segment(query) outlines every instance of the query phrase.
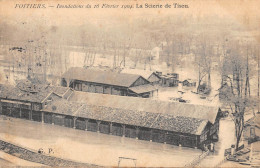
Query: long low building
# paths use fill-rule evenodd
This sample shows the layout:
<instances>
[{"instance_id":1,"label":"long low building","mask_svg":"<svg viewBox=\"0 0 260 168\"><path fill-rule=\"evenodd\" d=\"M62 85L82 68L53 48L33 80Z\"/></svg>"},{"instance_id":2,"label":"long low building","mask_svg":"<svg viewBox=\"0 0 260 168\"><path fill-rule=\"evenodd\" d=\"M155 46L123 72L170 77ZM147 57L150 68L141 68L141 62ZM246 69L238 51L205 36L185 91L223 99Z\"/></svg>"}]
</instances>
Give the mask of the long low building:
<instances>
[{"instance_id":1,"label":"long low building","mask_svg":"<svg viewBox=\"0 0 260 168\"><path fill-rule=\"evenodd\" d=\"M62 75L61 85L65 87L70 87L78 91L98 93L115 95L126 96L130 96L146 98L152 97L156 94L158 94L158 90L153 86L152 86L148 80L141 76L137 75L107 71L88 69L76 67L71 68Z\"/></svg>"},{"instance_id":2,"label":"long low building","mask_svg":"<svg viewBox=\"0 0 260 168\"><path fill-rule=\"evenodd\" d=\"M0 85L0 92L1 108L0 114L20 118L46 123L84 130L97 132L156 142L182 146L199 148L205 143L212 140L218 135L219 119L219 109L217 108L178 103L173 103L157 101L133 97L125 97L75 91L68 88L49 86L42 87L36 91L25 89L10 86ZM21 96L22 93L28 96Z\"/></svg>"}]
</instances>

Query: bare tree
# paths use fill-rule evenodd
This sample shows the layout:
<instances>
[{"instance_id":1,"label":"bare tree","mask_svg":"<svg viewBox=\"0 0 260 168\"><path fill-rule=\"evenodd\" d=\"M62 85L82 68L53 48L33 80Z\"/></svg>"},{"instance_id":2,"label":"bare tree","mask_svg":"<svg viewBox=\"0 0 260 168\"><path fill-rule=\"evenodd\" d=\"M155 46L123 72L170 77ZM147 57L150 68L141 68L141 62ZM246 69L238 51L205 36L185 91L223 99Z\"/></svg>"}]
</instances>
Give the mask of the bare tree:
<instances>
[{"instance_id":1,"label":"bare tree","mask_svg":"<svg viewBox=\"0 0 260 168\"><path fill-rule=\"evenodd\" d=\"M235 47L230 50L229 54L225 56L223 64L221 70L222 77L224 82L220 89L220 95L222 98L224 104L228 106L231 110L232 116L235 126L236 146L236 150L238 149L244 127L244 115L246 111L253 103L252 99L250 99L247 95L247 94L243 94L244 91L246 93L247 89L247 79L245 78L249 78L248 74L248 70L247 59L242 56L241 52L240 47Z\"/></svg>"},{"instance_id":2,"label":"bare tree","mask_svg":"<svg viewBox=\"0 0 260 168\"><path fill-rule=\"evenodd\" d=\"M209 42L207 41L202 37L201 39L202 39L198 44L196 48L197 48L194 54L195 54L195 62L198 66L198 83L197 92L201 92L208 93L211 89L211 75L212 57L212 51L213 49ZM205 87L207 88L202 89L202 84L201 84L203 80L207 81L207 85ZM206 75L209 78L205 79Z\"/></svg>"}]
</instances>

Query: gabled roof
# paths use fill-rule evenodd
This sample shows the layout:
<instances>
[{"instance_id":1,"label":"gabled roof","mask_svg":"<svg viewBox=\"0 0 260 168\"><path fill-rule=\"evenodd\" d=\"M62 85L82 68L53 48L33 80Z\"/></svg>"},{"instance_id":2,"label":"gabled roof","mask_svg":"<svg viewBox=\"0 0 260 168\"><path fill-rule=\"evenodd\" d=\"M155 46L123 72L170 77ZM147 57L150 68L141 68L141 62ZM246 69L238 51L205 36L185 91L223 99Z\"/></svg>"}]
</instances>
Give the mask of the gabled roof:
<instances>
[{"instance_id":1,"label":"gabled roof","mask_svg":"<svg viewBox=\"0 0 260 168\"><path fill-rule=\"evenodd\" d=\"M50 102L46 105L43 107L42 111L48 112L52 112L54 113L66 115L75 116L74 114L76 113L78 109L82 107L85 104L73 102L70 102L65 99L61 99L54 101Z\"/></svg>"},{"instance_id":2,"label":"gabled roof","mask_svg":"<svg viewBox=\"0 0 260 168\"><path fill-rule=\"evenodd\" d=\"M208 121L194 118L184 117L179 116L175 117L174 115L170 114L153 113L149 112L131 110L101 106L90 105L86 104L71 102L64 99L59 99L61 100L54 101L46 105L42 111L51 112L58 114L68 115L72 116L85 118L97 120L123 124L144 127L176 132L185 133L189 134L200 135L205 128Z\"/></svg>"},{"instance_id":3,"label":"gabled roof","mask_svg":"<svg viewBox=\"0 0 260 168\"><path fill-rule=\"evenodd\" d=\"M181 116L174 117L171 115L163 114L161 115L160 115L151 127L156 129L169 130L169 131L171 130L175 132L188 133L190 134L201 135L203 130L204 130L208 122L207 120L202 120L194 118L185 117Z\"/></svg>"},{"instance_id":4,"label":"gabled roof","mask_svg":"<svg viewBox=\"0 0 260 168\"><path fill-rule=\"evenodd\" d=\"M143 70L135 69L124 69L120 72L123 73L130 74L139 75L146 79L147 80L149 80L149 77L153 74L159 78L157 79L160 79L159 75L158 75L152 71ZM151 80L150 82L152 82Z\"/></svg>"},{"instance_id":5,"label":"gabled roof","mask_svg":"<svg viewBox=\"0 0 260 168\"><path fill-rule=\"evenodd\" d=\"M160 113L171 114L176 117L179 116L188 117L198 119L207 120L213 124L215 122L218 112L218 107L211 106L197 105L185 103L173 102L161 101L149 99L145 99L136 97L121 96L102 94L93 93L85 92L74 91L74 93L70 96L69 100L72 101L85 103L89 105L103 106L112 108L127 109L127 110L142 111L156 113Z\"/></svg>"},{"instance_id":6,"label":"gabled roof","mask_svg":"<svg viewBox=\"0 0 260 168\"><path fill-rule=\"evenodd\" d=\"M139 78L141 77L140 75L126 74L119 73L115 72L96 70L82 68L76 67L72 67L74 68L71 68L66 72L62 75L62 78L73 79L78 80L91 82L96 83L112 85L116 86L129 87Z\"/></svg>"},{"instance_id":7,"label":"gabled roof","mask_svg":"<svg viewBox=\"0 0 260 168\"><path fill-rule=\"evenodd\" d=\"M260 128L260 114L256 114L256 115L247 121L245 123L245 127L248 126L254 126Z\"/></svg>"},{"instance_id":8,"label":"gabled roof","mask_svg":"<svg viewBox=\"0 0 260 168\"><path fill-rule=\"evenodd\" d=\"M42 103L42 101L46 100L46 98L50 96L52 93L56 94L61 97L67 92L70 88L58 86L45 85L41 84L38 85L26 82L25 83L21 82L16 85L18 86L6 85L0 84L0 98L8 99L13 100L18 100L30 102Z\"/></svg>"},{"instance_id":9,"label":"gabled roof","mask_svg":"<svg viewBox=\"0 0 260 168\"><path fill-rule=\"evenodd\" d=\"M143 93L145 93L157 90L153 85L147 84L145 85L141 85L133 87L130 87L129 90L133 91L133 92L138 94Z\"/></svg>"},{"instance_id":10,"label":"gabled roof","mask_svg":"<svg viewBox=\"0 0 260 168\"><path fill-rule=\"evenodd\" d=\"M24 101L41 103L47 96L51 94L52 90L52 89L50 86L46 85L42 87L38 87L37 89L33 89L33 93L31 90L23 89L9 85L0 85L0 97L5 99L18 100Z\"/></svg>"},{"instance_id":11,"label":"gabled roof","mask_svg":"<svg viewBox=\"0 0 260 168\"><path fill-rule=\"evenodd\" d=\"M72 88L67 87L57 86L50 86L53 88L53 92L58 95L62 97L63 97L63 96L67 91L71 89Z\"/></svg>"},{"instance_id":12,"label":"gabled roof","mask_svg":"<svg viewBox=\"0 0 260 168\"><path fill-rule=\"evenodd\" d=\"M182 82L186 81L190 83L193 83L197 81L190 79L186 79Z\"/></svg>"}]
</instances>

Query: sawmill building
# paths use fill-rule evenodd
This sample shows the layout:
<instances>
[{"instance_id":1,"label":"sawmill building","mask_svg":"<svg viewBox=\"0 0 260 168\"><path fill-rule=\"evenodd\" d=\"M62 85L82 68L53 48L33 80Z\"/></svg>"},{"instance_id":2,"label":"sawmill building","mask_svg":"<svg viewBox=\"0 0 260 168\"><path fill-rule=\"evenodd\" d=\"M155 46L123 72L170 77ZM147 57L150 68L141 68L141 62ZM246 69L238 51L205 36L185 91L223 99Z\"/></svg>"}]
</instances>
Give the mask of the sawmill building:
<instances>
[{"instance_id":1,"label":"sawmill building","mask_svg":"<svg viewBox=\"0 0 260 168\"><path fill-rule=\"evenodd\" d=\"M147 98L152 97L156 94L159 94L156 88L150 84L150 82L143 77L139 75L130 74L107 71L88 69L76 67L73 67L63 74L61 81L61 85L65 87L70 87L78 91L89 92L95 93L108 94L124 96L129 96Z\"/></svg>"},{"instance_id":2,"label":"sawmill building","mask_svg":"<svg viewBox=\"0 0 260 168\"><path fill-rule=\"evenodd\" d=\"M204 106L171 102L165 102L142 98L101 94L76 91L66 87L44 86L39 87L31 85L22 87L16 87L4 85L0 85L0 114L2 115L62 126L81 130L107 134L155 142L195 148L200 148L203 144L213 140L218 137L219 121L219 108Z\"/></svg>"}]
</instances>

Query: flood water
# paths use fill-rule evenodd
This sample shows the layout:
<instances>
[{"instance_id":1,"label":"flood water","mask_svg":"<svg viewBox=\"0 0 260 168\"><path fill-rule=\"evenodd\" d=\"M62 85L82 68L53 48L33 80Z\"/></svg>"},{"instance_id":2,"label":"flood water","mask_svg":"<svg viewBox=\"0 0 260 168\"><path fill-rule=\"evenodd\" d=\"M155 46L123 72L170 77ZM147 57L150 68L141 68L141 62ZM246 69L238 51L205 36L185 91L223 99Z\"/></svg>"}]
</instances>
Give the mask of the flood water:
<instances>
[{"instance_id":1,"label":"flood water","mask_svg":"<svg viewBox=\"0 0 260 168\"><path fill-rule=\"evenodd\" d=\"M202 152L200 149L196 149L163 144L152 142L120 137L93 132L84 131L53 125L18 119L13 118L9 119L3 119L3 115L0 120L0 138L9 142L17 144L35 150L42 148L47 154L51 147L52 150L51 155L73 160L76 161L101 165L106 166L117 166L119 157L124 157L137 159L137 166L147 166L158 167L163 166L167 167L178 166L184 166L187 162L191 162L195 157L199 156ZM122 160L119 166L134 166L134 163L130 160Z\"/></svg>"}]
</instances>

